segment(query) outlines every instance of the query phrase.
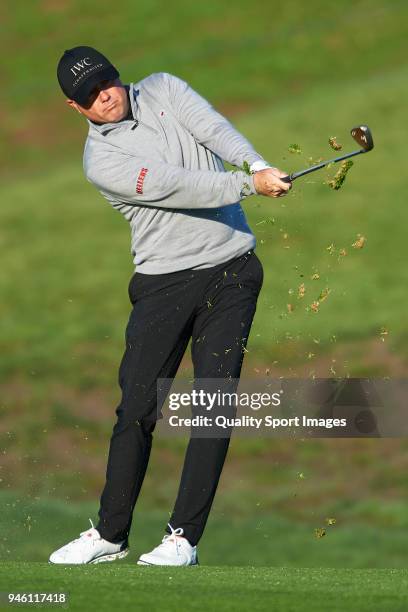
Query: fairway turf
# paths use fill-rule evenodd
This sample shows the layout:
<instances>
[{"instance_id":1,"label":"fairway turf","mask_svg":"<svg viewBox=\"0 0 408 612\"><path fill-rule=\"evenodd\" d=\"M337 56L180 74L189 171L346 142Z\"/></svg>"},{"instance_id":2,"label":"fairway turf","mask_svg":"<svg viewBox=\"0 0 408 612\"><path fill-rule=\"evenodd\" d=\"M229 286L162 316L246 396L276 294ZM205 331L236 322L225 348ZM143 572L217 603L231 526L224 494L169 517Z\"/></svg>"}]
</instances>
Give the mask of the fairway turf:
<instances>
[{"instance_id":1,"label":"fairway turf","mask_svg":"<svg viewBox=\"0 0 408 612\"><path fill-rule=\"evenodd\" d=\"M69 594L69 610L98 610L103 611L136 609L170 611L210 609L218 612L244 610L258 611L269 610L289 612L310 611L316 612L339 611L377 612L406 610L406 602L408 595L408 570L360 570L323 568L307 569L252 567L207 567L203 566L183 568L140 568L134 564L119 562L88 566L53 566L43 563L8 562L1 565L0 591L65 592Z\"/></svg>"}]
</instances>

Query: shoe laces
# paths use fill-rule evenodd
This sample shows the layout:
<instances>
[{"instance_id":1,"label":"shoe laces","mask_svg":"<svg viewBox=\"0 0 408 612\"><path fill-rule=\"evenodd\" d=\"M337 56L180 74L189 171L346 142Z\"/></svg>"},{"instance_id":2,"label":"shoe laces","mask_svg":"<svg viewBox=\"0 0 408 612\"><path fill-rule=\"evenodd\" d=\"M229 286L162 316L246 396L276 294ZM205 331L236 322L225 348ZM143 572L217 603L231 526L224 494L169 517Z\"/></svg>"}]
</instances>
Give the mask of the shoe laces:
<instances>
[{"instance_id":1,"label":"shoe laces","mask_svg":"<svg viewBox=\"0 0 408 612\"><path fill-rule=\"evenodd\" d=\"M179 552L180 543L177 538L179 537L183 537L184 532L183 528L179 527L180 528L174 529L168 522L168 527L170 528L171 532L171 533L164 536L162 540L162 545L171 545L171 542L175 542L174 543L177 555L181 554Z\"/></svg>"},{"instance_id":2,"label":"shoe laces","mask_svg":"<svg viewBox=\"0 0 408 612\"><path fill-rule=\"evenodd\" d=\"M80 532L80 537L75 539L73 542L76 542L86 538L92 538L88 541L90 541L94 544L95 540L101 539L101 537L99 533L95 528L93 523L91 519L89 517L89 520L91 524L91 528L82 532Z\"/></svg>"}]
</instances>

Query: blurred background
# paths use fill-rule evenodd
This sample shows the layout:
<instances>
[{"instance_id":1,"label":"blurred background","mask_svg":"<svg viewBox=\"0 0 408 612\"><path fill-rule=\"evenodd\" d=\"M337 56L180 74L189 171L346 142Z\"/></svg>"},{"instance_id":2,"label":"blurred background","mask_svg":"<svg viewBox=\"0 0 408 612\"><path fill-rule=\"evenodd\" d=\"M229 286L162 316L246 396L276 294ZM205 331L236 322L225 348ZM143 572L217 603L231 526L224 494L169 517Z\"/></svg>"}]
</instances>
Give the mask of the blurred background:
<instances>
[{"instance_id":1,"label":"blurred background","mask_svg":"<svg viewBox=\"0 0 408 612\"><path fill-rule=\"evenodd\" d=\"M342 188L336 192L327 185L339 166L297 180L288 196L282 200L250 197L243 203L266 274L244 364L242 376L363 377L405 378L408 370L408 332L406 320L406 162L407 54L408 4L402 1L371 0L258 2L213 0L197 4L182 0L117 1L37 0L18 2L4 1L0 4L0 38L2 85L0 94L1 250L0 554L5 559L47 560L50 552L89 527L88 517L96 521L105 472L109 441L119 397L117 372L124 347L124 332L130 310L126 287L133 272L128 224L83 177L82 154L88 123L67 106L56 79L56 64L65 49L78 45L92 45L106 54L119 69L123 83L136 82L158 70L182 77L231 121L269 162L288 172L304 168L313 161L336 156L327 141L334 135L346 153L356 148L349 129L363 122L371 127L376 148L366 156L357 156ZM202 564L357 567L404 567L408 566L407 503L408 442L404 439L233 439L209 523L200 546ZM129 561L158 542L174 503L186 441L156 438L149 471L134 516ZM180 369L180 375L192 373L189 350Z\"/></svg>"}]
</instances>

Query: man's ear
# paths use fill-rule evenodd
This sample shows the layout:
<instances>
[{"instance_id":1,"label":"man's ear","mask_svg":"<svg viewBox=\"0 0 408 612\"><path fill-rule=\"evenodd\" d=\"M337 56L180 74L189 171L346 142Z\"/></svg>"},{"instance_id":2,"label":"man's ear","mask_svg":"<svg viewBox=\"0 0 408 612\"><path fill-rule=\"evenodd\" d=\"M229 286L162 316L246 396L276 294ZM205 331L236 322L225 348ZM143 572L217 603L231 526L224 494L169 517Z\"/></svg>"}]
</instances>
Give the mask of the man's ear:
<instances>
[{"instance_id":1,"label":"man's ear","mask_svg":"<svg viewBox=\"0 0 408 612\"><path fill-rule=\"evenodd\" d=\"M78 104L73 100L69 99L67 99L66 102L69 106L73 108L78 112L81 114L82 114L80 109L79 108Z\"/></svg>"}]
</instances>

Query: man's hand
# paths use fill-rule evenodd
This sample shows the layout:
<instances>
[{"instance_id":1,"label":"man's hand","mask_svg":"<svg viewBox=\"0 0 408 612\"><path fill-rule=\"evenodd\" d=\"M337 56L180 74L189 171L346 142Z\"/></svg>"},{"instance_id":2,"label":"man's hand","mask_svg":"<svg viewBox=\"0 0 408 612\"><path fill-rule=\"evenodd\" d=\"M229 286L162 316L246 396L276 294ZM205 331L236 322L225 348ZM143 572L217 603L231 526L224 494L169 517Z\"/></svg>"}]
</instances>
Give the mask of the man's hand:
<instances>
[{"instance_id":1,"label":"man's hand","mask_svg":"<svg viewBox=\"0 0 408 612\"><path fill-rule=\"evenodd\" d=\"M286 183L279 179L282 177L288 176L288 173L282 171L276 168L269 168L267 169L261 170L254 173L254 185L258 194L273 197L280 197L286 195L288 191L292 188L292 182Z\"/></svg>"}]
</instances>

